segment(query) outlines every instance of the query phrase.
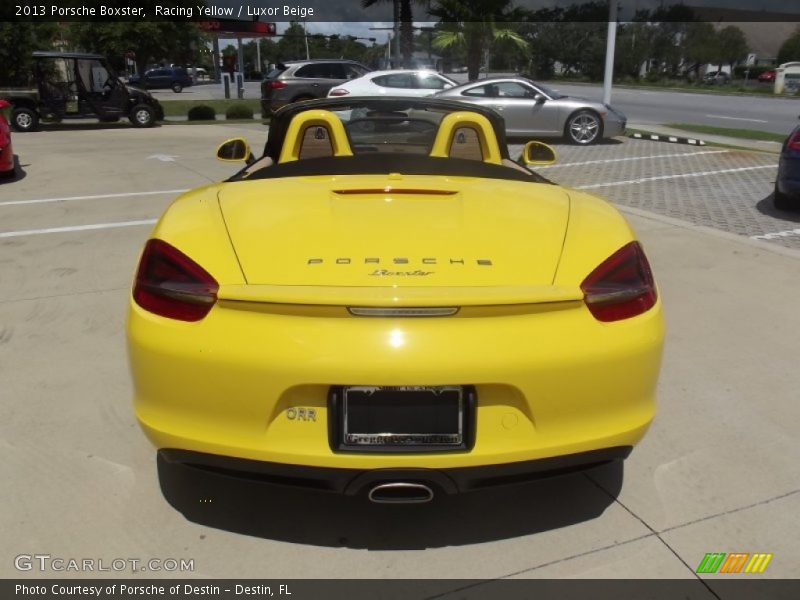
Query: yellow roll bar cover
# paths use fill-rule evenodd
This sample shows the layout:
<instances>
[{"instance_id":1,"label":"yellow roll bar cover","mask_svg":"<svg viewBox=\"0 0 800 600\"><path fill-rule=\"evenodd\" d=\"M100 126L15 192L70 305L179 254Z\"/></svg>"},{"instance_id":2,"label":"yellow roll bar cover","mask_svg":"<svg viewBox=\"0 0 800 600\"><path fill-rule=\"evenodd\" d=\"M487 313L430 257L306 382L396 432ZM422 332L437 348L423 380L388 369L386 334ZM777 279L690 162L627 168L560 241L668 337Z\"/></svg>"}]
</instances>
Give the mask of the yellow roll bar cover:
<instances>
[{"instance_id":1,"label":"yellow roll bar cover","mask_svg":"<svg viewBox=\"0 0 800 600\"><path fill-rule=\"evenodd\" d=\"M285 136L278 163L298 161L305 132L310 127L321 126L327 129L331 140L334 156L341 157L353 155L344 127L340 119L330 111L324 110L310 110L299 113L292 119Z\"/></svg>"},{"instance_id":2,"label":"yellow roll bar cover","mask_svg":"<svg viewBox=\"0 0 800 600\"><path fill-rule=\"evenodd\" d=\"M438 157L447 158L451 147L456 130L462 127L468 127L474 130L478 137L484 162L502 165L502 155L492 126L489 120L482 115L476 113L464 111L458 111L446 115L441 122L430 153L430 157Z\"/></svg>"}]
</instances>

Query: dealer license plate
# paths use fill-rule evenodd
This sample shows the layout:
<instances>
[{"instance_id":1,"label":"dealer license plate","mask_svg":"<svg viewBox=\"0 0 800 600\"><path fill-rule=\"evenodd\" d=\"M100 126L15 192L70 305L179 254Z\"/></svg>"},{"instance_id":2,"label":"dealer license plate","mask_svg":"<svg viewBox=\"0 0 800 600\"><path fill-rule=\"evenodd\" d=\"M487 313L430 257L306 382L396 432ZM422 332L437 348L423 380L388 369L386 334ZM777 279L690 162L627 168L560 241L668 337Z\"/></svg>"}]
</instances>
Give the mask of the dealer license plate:
<instances>
[{"instance_id":1,"label":"dealer license plate","mask_svg":"<svg viewBox=\"0 0 800 600\"><path fill-rule=\"evenodd\" d=\"M359 447L458 447L464 443L465 410L464 391L463 386L409 386L395 387L347 386L342 389L342 429L341 440L344 446Z\"/></svg>"}]
</instances>

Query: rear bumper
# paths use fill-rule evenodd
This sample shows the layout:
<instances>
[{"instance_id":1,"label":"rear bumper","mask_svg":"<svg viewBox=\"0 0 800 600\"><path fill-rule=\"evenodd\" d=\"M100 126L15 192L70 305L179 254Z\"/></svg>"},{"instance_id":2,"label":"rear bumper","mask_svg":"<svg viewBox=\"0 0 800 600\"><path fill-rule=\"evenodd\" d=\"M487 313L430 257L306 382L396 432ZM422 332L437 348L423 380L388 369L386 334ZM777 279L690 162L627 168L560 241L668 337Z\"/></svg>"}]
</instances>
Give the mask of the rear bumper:
<instances>
[{"instance_id":1,"label":"rear bumper","mask_svg":"<svg viewBox=\"0 0 800 600\"><path fill-rule=\"evenodd\" d=\"M413 468L348 469L316 467L256 461L174 449L160 449L157 455L159 474L166 479L174 469L183 468L271 485L336 493L351 496L360 495L378 484L402 481L427 485L442 493L453 494L505 485L517 484L584 470L610 462L627 458L632 450L631 446L621 446L543 459L475 467L437 469Z\"/></svg>"},{"instance_id":2,"label":"rear bumper","mask_svg":"<svg viewBox=\"0 0 800 600\"><path fill-rule=\"evenodd\" d=\"M12 172L15 168L13 151L10 143L4 147L0 148L0 173L4 173L4 174Z\"/></svg>"},{"instance_id":3,"label":"rear bumper","mask_svg":"<svg viewBox=\"0 0 800 600\"><path fill-rule=\"evenodd\" d=\"M648 312L618 324L597 323L582 303L560 303L496 317L463 311L456 317L419 319L363 318L349 316L344 308L309 309L300 307L255 307L223 301L199 324L172 321L150 314L132 303L128 323L128 347L134 386L134 409L143 431L158 449L176 449L262 462L336 469L453 469L519 463L634 445L644 436L655 414L655 391L661 356L663 329L660 302ZM334 451L330 442L329 388L338 385L414 386L473 385L477 394L475 444L469 451L384 453ZM295 420L291 416L301 408L314 411L315 419Z\"/></svg>"},{"instance_id":4,"label":"rear bumper","mask_svg":"<svg viewBox=\"0 0 800 600\"><path fill-rule=\"evenodd\" d=\"M800 197L800 158L782 156L780 160L776 183L777 190L782 194L795 197Z\"/></svg>"}]
</instances>

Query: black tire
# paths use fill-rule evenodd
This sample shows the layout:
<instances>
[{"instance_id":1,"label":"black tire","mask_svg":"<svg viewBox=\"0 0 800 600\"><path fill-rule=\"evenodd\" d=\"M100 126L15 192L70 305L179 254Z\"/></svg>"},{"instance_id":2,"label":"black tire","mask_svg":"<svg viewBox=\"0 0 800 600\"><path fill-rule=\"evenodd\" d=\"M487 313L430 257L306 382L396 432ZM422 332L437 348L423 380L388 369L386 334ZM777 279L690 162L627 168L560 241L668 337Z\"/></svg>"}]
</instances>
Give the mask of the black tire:
<instances>
[{"instance_id":1,"label":"black tire","mask_svg":"<svg viewBox=\"0 0 800 600\"><path fill-rule=\"evenodd\" d=\"M779 192L777 182L774 189L773 200L773 204L776 209L785 211L793 208L793 205L789 196L780 192Z\"/></svg>"},{"instance_id":2,"label":"black tire","mask_svg":"<svg viewBox=\"0 0 800 600\"><path fill-rule=\"evenodd\" d=\"M31 109L23 107L17 107L12 111L11 118L11 125L15 131L24 132L34 131L38 129L39 125L39 116L37 112Z\"/></svg>"},{"instance_id":3,"label":"black tire","mask_svg":"<svg viewBox=\"0 0 800 600\"><path fill-rule=\"evenodd\" d=\"M573 114L569 117L565 126L565 136L572 144L579 145L590 145L602 139L603 123L601 117L593 111L589 110L580 110Z\"/></svg>"},{"instance_id":4,"label":"black tire","mask_svg":"<svg viewBox=\"0 0 800 600\"><path fill-rule=\"evenodd\" d=\"M131 110L129 114L129 120L134 127L141 128L152 127L156 121L156 117L154 109L150 106L146 104L136 104Z\"/></svg>"},{"instance_id":5,"label":"black tire","mask_svg":"<svg viewBox=\"0 0 800 600\"><path fill-rule=\"evenodd\" d=\"M176 93L181 93L183 86L178 82L174 82L171 87L172 91Z\"/></svg>"}]
</instances>

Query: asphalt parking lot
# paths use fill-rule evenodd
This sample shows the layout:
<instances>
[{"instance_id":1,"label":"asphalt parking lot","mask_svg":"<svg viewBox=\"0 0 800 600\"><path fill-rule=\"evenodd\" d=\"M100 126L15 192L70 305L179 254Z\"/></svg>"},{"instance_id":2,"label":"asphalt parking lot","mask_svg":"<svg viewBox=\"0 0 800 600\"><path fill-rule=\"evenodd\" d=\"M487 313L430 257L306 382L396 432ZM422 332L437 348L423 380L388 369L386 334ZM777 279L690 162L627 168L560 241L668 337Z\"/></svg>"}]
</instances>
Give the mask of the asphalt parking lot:
<instances>
[{"instance_id":1,"label":"asphalt parking lot","mask_svg":"<svg viewBox=\"0 0 800 600\"><path fill-rule=\"evenodd\" d=\"M766 552L774 555L763 577L796 577L800 550L800 468L797 339L800 323L796 302L800 286L800 213L775 212L770 203L778 156L743 151L622 139L583 149L559 144L560 162L541 171L554 181L605 195L624 209L647 249L661 289L667 321L667 339L656 423L625 465L513 488L442 499L430 505L390 508L308 494L260 491L238 484L221 489L210 481L207 495L213 502L183 507L193 522L164 502L156 477L155 454L133 420L124 343L125 302L138 254L154 221L179 191L226 177L233 168L212 158L218 142L242 134L260 149L267 128L255 125L163 126L152 130L67 128L13 136L24 175L0 186L0 420L1 463L0 577L20 577L12 558L24 552L66 557L194 558L193 576L296 578L316 577L481 578L573 577L696 578L695 569L707 552ZM698 597L713 596L716 575L703 575Z\"/></svg>"}]
</instances>

